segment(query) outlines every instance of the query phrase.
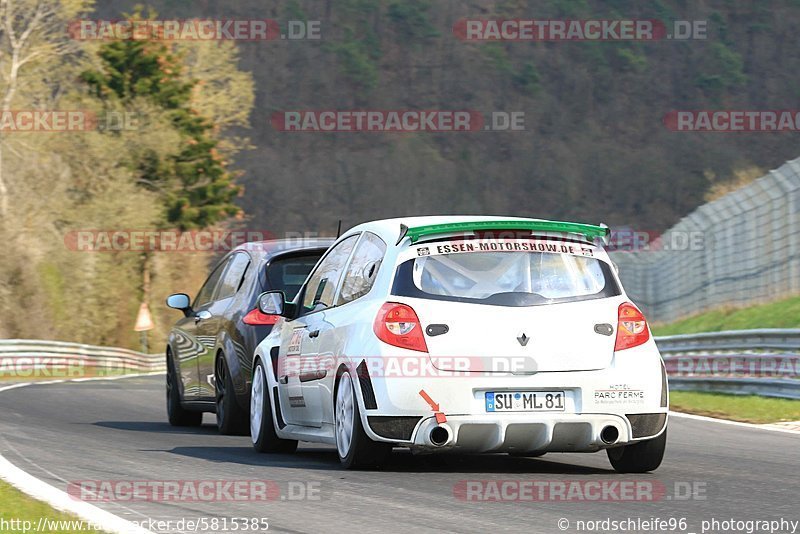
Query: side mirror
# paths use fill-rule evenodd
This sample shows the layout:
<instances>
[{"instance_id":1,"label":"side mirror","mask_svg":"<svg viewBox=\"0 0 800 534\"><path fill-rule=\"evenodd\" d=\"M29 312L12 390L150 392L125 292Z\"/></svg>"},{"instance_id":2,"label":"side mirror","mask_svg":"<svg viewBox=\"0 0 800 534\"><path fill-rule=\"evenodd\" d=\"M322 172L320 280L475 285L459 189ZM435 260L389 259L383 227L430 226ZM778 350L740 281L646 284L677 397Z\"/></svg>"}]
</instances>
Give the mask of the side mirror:
<instances>
[{"instance_id":1,"label":"side mirror","mask_svg":"<svg viewBox=\"0 0 800 534\"><path fill-rule=\"evenodd\" d=\"M171 308L176 309L183 311L186 316L191 315L191 302L189 296L183 293L178 293L169 296L166 300L167 306Z\"/></svg>"},{"instance_id":2,"label":"side mirror","mask_svg":"<svg viewBox=\"0 0 800 534\"><path fill-rule=\"evenodd\" d=\"M258 298L257 304L259 311L263 314L284 316L286 305L284 291L269 291L261 294Z\"/></svg>"}]
</instances>

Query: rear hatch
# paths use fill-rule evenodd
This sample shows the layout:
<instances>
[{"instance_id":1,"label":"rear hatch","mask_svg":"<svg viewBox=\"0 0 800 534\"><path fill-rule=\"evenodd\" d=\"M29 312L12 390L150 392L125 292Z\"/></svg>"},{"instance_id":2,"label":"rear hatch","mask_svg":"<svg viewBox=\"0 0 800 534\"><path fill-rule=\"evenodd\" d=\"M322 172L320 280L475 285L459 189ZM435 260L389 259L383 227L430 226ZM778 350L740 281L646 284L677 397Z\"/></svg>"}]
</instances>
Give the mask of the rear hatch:
<instances>
[{"instance_id":1,"label":"rear hatch","mask_svg":"<svg viewBox=\"0 0 800 534\"><path fill-rule=\"evenodd\" d=\"M533 236L526 238L501 239L471 238L449 238L412 245L399 258L392 293L415 310L423 330L432 365L440 370L478 372L510 372L521 373L596 370L608 367L613 357L619 304L624 300L605 251L595 245L558 236Z\"/></svg>"},{"instance_id":2,"label":"rear hatch","mask_svg":"<svg viewBox=\"0 0 800 534\"><path fill-rule=\"evenodd\" d=\"M624 300L620 297L565 303L523 307L510 307L429 300L409 299L404 301L414 308L426 333L425 338L433 367L442 370L455 371L528 373L603 369L610 365L613 358L618 305ZM430 335L444 330L446 334Z\"/></svg>"}]
</instances>

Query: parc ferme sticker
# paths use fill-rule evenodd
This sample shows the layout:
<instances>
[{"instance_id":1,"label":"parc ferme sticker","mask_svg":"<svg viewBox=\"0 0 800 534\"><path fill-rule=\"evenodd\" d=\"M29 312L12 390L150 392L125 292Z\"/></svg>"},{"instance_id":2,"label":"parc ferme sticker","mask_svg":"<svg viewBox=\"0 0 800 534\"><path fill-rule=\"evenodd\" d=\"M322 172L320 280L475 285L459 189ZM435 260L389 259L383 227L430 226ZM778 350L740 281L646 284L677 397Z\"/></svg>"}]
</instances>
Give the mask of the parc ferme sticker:
<instances>
[{"instance_id":1,"label":"parc ferme sticker","mask_svg":"<svg viewBox=\"0 0 800 534\"><path fill-rule=\"evenodd\" d=\"M589 244L567 241L560 238L548 239L470 239L421 244L410 247L405 259L435 255L470 253L501 252L540 252L587 257L595 257L602 259L599 248Z\"/></svg>"}]
</instances>

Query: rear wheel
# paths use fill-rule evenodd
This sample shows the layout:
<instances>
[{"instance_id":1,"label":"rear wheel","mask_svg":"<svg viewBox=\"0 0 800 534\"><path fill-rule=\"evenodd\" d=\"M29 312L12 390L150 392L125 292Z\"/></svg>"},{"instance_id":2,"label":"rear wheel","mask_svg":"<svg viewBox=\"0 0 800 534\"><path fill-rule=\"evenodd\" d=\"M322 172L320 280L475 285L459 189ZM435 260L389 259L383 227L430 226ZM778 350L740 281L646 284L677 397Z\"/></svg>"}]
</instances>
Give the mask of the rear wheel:
<instances>
[{"instance_id":1,"label":"rear wheel","mask_svg":"<svg viewBox=\"0 0 800 534\"><path fill-rule=\"evenodd\" d=\"M290 453L295 451L298 444L297 440L282 439L277 436L272 413L270 390L266 379L265 368L259 359L255 368L251 390L250 427L250 432L253 445L256 451L263 453Z\"/></svg>"},{"instance_id":2,"label":"rear wheel","mask_svg":"<svg viewBox=\"0 0 800 534\"><path fill-rule=\"evenodd\" d=\"M370 439L366 434L361 423L358 403L354 391L353 381L349 373L345 371L339 379L336 390L335 407L335 429L337 450L341 464L347 469L361 469L378 468L387 462L393 446L388 443L376 442Z\"/></svg>"},{"instance_id":3,"label":"rear wheel","mask_svg":"<svg viewBox=\"0 0 800 534\"><path fill-rule=\"evenodd\" d=\"M234 385L224 355L220 354L215 365L215 384L216 418L219 432L224 435L248 435L248 417L246 412L241 408L236 399Z\"/></svg>"},{"instance_id":4,"label":"rear wheel","mask_svg":"<svg viewBox=\"0 0 800 534\"><path fill-rule=\"evenodd\" d=\"M667 433L666 428L660 436L634 444L610 449L606 449L610 462L615 470L622 473L642 473L655 470L659 467L662 461L666 445Z\"/></svg>"},{"instance_id":5,"label":"rear wheel","mask_svg":"<svg viewBox=\"0 0 800 534\"><path fill-rule=\"evenodd\" d=\"M166 399L168 419L171 425L183 427L190 426L200 426L202 422L203 413L185 410L181 404L179 388L179 380L177 376L171 354L168 351L167 356L166 391Z\"/></svg>"}]
</instances>

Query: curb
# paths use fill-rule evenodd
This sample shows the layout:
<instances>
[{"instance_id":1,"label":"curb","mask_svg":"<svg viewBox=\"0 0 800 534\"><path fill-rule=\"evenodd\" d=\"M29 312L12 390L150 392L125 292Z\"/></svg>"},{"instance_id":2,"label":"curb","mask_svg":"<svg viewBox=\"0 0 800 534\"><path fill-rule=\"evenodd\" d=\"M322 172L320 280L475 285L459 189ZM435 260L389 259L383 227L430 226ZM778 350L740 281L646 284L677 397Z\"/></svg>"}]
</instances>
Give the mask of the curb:
<instances>
[{"instance_id":1,"label":"curb","mask_svg":"<svg viewBox=\"0 0 800 534\"><path fill-rule=\"evenodd\" d=\"M137 525L89 503L74 499L65 492L29 474L13 464L0 454L0 479L4 481L29 496L45 503L57 510L69 513L88 523L88 527L94 527L111 534L156 534L151 531ZM27 386L51 384L75 381L80 382L96 380L113 380L163 374L162 372L146 373L123 375L112 377L99 377L19 383L4 387L0 387L0 392ZM42 532L45 526L40 522L36 529Z\"/></svg>"}]
</instances>

